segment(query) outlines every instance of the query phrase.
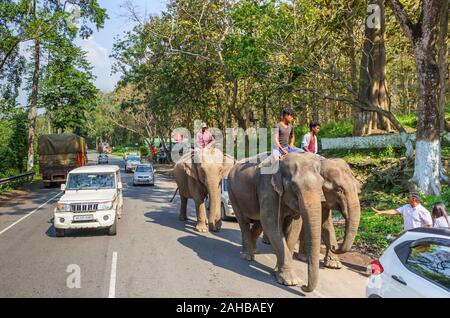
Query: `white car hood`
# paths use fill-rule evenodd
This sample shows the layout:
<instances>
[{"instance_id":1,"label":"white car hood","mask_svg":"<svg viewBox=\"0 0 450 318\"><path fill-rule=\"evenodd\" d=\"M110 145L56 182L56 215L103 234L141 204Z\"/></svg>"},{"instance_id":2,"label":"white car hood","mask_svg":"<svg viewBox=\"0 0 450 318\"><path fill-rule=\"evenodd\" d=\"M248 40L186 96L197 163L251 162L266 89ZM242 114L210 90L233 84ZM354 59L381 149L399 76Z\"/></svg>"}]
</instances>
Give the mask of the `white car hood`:
<instances>
[{"instance_id":1,"label":"white car hood","mask_svg":"<svg viewBox=\"0 0 450 318\"><path fill-rule=\"evenodd\" d=\"M148 176L150 177L154 174L151 172L135 172L134 175L134 177L143 176Z\"/></svg>"},{"instance_id":2,"label":"white car hood","mask_svg":"<svg viewBox=\"0 0 450 318\"><path fill-rule=\"evenodd\" d=\"M97 202L112 201L115 197L116 193L116 189L110 189L106 190L78 190L80 191L72 190L67 190L58 202L64 203L91 202Z\"/></svg>"}]
</instances>

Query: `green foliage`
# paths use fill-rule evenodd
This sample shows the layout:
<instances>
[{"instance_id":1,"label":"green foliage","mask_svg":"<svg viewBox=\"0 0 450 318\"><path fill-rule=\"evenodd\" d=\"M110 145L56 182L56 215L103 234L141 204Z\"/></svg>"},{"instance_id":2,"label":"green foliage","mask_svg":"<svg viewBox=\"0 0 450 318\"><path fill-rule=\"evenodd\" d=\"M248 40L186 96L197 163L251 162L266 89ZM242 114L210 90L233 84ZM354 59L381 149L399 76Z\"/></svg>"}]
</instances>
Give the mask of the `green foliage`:
<instances>
[{"instance_id":1,"label":"green foliage","mask_svg":"<svg viewBox=\"0 0 450 318\"><path fill-rule=\"evenodd\" d=\"M139 147L139 151L142 157L147 157L149 154L149 150L147 146L143 145Z\"/></svg>"},{"instance_id":2,"label":"green foliage","mask_svg":"<svg viewBox=\"0 0 450 318\"><path fill-rule=\"evenodd\" d=\"M417 114L404 114L406 115L401 115L397 116L397 119L402 126L404 127L408 127L414 129L416 128L418 120Z\"/></svg>"},{"instance_id":3,"label":"green foliage","mask_svg":"<svg viewBox=\"0 0 450 318\"><path fill-rule=\"evenodd\" d=\"M26 170L27 146L27 127L26 123L27 115L23 110L17 110L7 119L0 121L0 178L12 176L22 173Z\"/></svg>"}]
</instances>

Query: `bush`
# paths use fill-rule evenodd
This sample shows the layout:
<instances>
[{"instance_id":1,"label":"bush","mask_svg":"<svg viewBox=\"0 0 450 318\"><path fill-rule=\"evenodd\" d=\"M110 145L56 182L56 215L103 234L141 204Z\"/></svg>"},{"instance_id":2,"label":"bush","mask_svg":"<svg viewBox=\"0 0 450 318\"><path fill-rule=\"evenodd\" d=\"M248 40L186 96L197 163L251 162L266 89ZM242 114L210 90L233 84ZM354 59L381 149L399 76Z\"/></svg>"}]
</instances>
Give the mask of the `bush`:
<instances>
[{"instance_id":1,"label":"bush","mask_svg":"<svg viewBox=\"0 0 450 318\"><path fill-rule=\"evenodd\" d=\"M149 154L149 149L144 145L140 147L139 150L142 157L147 157Z\"/></svg>"}]
</instances>

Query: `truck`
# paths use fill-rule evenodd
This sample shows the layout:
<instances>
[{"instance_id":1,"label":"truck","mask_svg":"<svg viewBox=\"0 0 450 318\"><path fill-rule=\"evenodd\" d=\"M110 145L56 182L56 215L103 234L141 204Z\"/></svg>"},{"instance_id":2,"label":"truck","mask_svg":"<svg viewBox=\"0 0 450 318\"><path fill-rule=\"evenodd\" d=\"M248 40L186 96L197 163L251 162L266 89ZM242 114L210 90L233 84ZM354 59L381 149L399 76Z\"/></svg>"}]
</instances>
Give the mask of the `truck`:
<instances>
[{"instance_id":1,"label":"truck","mask_svg":"<svg viewBox=\"0 0 450 318\"><path fill-rule=\"evenodd\" d=\"M56 183L62 183L66 182L67 176L70 171L76 168L86 165L88 161L87 156L87 145L84 138L73 134L48 134L39 137L39 147L40 169L44 184L46 187Z\"/></svg>"}]
</instances>

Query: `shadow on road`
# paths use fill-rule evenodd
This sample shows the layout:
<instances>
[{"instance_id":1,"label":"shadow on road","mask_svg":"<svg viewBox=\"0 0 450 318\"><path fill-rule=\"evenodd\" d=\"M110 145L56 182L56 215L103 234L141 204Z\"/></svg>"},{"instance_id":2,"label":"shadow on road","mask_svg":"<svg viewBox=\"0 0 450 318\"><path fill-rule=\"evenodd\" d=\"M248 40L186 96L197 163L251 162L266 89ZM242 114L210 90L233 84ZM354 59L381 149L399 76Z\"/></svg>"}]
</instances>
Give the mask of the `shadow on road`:
<instances>
[{"instance_id":1,"label":"shadow on road","mask_svg":"<svg viewBox=\"0 0 450 318\"><path fill-rule=\"evenodd\" d=\"M306 296L302 292L295 288L285 286L278 284L275 280L273 273L273 269L256 261L250 262L240 258L241 245L235 242L237 237L240 237L240 231L232 229L223 229L219 232L212 234L201 234L195 231L196 222L189 220L186 223L178 220L178 213L170 212L174 208L148 212L144 215L150 219L146 222L154 223L189 234L190 235L178 238L179 243L186 247L192 249L201 259L211 263L215 266L220 267L238 274L282 289L298 296ZM271 247L258 246L257 248L266 249ZM213 234L216 237L208 237Z\"/></svg>"}]
</instances>

